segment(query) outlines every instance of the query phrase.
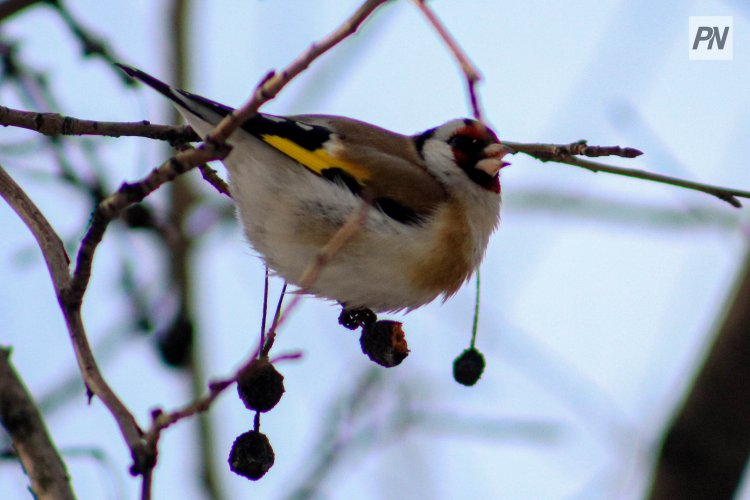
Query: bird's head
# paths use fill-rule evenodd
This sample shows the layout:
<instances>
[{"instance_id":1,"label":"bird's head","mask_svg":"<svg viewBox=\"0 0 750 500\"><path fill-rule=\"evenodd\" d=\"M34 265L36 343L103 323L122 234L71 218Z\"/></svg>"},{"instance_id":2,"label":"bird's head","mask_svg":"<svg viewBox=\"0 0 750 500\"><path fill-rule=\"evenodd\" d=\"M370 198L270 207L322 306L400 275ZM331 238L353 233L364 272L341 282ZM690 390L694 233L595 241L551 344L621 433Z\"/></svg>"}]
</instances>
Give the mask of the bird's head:
<instances>
[{"instance_id":1,"label":"bird's head","mask_svg":"<svg viewBox=\"0 0 750 500\"><path fill-rule=\"evenodd\" d=\"M458 184L464 184L467 179L484 190L500 194L499 171L509 164L502 159L510 150L500 142L495 133L481 122L470 119L455 119L435 128L426 131L413 137L428 170L448 187Z\"/></svg>"}]
</instances>

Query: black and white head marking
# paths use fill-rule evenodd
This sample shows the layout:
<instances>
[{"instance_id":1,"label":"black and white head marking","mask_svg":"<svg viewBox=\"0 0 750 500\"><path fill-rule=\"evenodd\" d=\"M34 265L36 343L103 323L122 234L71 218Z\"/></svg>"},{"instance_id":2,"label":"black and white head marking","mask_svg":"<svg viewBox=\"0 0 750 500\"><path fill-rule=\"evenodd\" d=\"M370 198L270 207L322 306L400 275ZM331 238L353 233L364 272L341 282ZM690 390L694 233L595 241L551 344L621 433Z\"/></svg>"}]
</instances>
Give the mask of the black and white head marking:
<instances>
[{"instance_id":1,"label":"black and white head marking","mask_svg":"<svg viewBox=\"0 0 750 500\"><path fill-rule=\"evenodd\" d=\"M456 119L436 128L430 129L414 137L415 145L431 171L438 177L448 182L456 180L458 174L465 175L476 184L489 191L500 193L498 170L508 163L502 162L502 158L507 151L501 144L494 132L478 121L467 119Z\"/></svg>"}]
</instances>

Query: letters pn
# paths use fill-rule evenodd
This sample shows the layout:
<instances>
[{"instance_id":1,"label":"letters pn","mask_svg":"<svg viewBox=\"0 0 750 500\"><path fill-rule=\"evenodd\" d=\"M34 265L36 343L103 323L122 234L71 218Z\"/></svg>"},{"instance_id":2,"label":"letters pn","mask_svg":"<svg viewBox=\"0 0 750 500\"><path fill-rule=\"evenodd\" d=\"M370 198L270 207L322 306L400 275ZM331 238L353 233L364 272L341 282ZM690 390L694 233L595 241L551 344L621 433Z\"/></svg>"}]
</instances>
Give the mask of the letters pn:
<instances>
[{"instance_id":1,"label":"letters pn","mask_svg":"<svg viewBox=\"0 0 750 500\"><path fill-rule=\"evenodd\" d=\"M730 26L725 26L721 35L718 27L699 26L697 31L692 49L697 50L701 41L708 41L708 50L712 50L714 41L716 41L717 49L723 50L728 37Z\"/></svg>"}]
</instances>

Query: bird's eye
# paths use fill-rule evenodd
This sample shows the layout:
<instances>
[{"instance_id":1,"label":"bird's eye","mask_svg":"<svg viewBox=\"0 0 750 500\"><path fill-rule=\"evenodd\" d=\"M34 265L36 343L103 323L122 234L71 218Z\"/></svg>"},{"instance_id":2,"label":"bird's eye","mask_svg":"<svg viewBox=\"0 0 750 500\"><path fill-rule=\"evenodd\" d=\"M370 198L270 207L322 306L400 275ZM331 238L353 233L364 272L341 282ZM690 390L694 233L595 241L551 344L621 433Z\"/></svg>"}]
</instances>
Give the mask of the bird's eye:
<instances>
[{"instance_id":1,"label":"bird's eye","mask_svg":"<svg viewBox=\"0 0 750 500\"><path fill-rule=\"evenodd\" d=\"M448 144L452 147L459 150L466 151L478 151L482 149L484 145L482 141L477 138L464 135L455 135L448 140Z\"/></svg>"}]
</instances>

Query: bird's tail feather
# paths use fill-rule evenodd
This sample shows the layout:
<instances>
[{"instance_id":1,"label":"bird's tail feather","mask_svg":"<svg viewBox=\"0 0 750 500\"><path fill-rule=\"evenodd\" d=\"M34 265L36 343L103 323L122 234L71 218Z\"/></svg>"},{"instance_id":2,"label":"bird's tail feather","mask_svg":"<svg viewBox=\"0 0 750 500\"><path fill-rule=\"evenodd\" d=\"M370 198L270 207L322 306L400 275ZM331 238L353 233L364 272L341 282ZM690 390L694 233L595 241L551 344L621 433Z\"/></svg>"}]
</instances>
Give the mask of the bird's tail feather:
<instances>
[{"instance_id":1,"label":"bird's tail feather","mask_svg":"<svg viewBox=\"0 0 750 500\"><path fill-rule=\"evenodd\" d=\"M177 89L154 77L138 69L131 66L119 63L115 63L119 68L132 78L136 79L151 87L172 101L184 116L186 111L210 125L214 125L219 122L221 118L233 111L233 109L229 107L216 102L180 89ZM192 120L186 115L187 120L192 124Z\"/></svg>"}]
</instances>

